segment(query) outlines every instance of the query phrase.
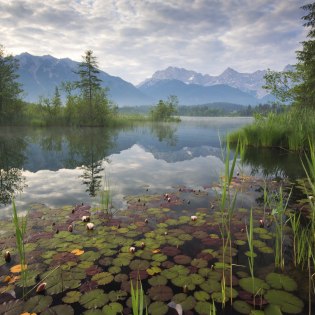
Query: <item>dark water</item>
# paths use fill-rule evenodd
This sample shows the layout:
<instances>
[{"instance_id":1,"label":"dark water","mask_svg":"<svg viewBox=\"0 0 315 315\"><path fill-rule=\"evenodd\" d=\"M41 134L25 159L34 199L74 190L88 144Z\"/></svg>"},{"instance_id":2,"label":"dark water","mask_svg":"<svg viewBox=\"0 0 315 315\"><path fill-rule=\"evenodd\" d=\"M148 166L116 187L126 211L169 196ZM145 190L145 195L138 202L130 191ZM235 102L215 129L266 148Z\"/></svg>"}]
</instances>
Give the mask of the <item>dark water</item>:
<instances>
[{"instance_id":1,"label":"dark water","mask_svg":"<svg viewBox=\"0 0 315 315\"><path fill-rule=\"evenodd\" d=\"M0 204L1 214L5 215L9 208L9 198L13 191L16 195L16 202L20 210L27 210L28 205L35 203L43 203L51 207L68 204L99 202L99 191L103 189L105 176L109 181L115 208L123 207L123 196L146 191L163 192L179 185L197 188L217 181L223 169L222 154L220 138L224 138L227 133L251 122L251 118L187 118L178 124L150 124L122 129L90 128L77 129L65 128L36 129L14 128L0 128L0 172L1 197ZM284 152L265 150L249 150L245 157L247 172L266 175L295 176L301 171L296 162L298 157Z\"/></svg>"}]
</instances>

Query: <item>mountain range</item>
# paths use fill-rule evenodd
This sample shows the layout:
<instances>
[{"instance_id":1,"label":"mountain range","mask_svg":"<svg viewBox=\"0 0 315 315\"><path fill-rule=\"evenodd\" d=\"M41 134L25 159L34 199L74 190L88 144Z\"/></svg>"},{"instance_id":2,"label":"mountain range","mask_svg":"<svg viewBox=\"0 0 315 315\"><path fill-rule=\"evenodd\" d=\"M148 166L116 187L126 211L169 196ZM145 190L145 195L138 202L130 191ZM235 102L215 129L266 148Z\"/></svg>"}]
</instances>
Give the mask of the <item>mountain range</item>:
<instances>
[{"instance_id":1,"label":"mountain range","mask_svg":"<svg viewBox=\"0 0 315 315\"><path fill-rule=\"evenodd\" d=\"M109 97L120 106L151 105L155 104L159 99L165 99L170 95L177 95L180 105L192 105L216 102L227 102L235 104L248 105L255 105L259 103L265 103L273 99L262 87L266 70L259 70L252 73L240 73L228 67L223 73L218 76L213 76L175 67L169 67L166 69L155 72L152 76L136 86L118 77L109 74L100 70L99 77L102 81L102 86L109 88ZM49 97L53 95L56 86L60 86L63 81L75 81L79 79L75 72L78 68L79 63L68 58L58 59L49 55L41 56L34 56L28 53L23 53L14 57L19 61L19 81L23 86L24 92L24 100L32 102L37 102L40 96ZM284 70L288 70L290 66L288 65Z\"/></svg>"}]
</instances>

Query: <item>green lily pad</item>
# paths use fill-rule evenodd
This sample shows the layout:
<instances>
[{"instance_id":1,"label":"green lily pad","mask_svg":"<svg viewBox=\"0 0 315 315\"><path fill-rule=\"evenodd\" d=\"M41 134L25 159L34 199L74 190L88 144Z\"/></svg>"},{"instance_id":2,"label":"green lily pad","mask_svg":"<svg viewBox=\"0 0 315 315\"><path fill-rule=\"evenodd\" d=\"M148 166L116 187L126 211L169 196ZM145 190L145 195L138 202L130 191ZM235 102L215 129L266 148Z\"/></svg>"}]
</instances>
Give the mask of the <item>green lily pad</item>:
<instances>
[{"instance_id":1,"label":"green lily pad","mask_svg":"<svg viewBox=\"0 0 315 315\"><path fill-rule=\"evenodd\" d=\"M151 286L161 285L165 285L167 284L167 280L164 276L160 275L156 276L155 276L149 279L148 281Z\"/></svg>"},{"instance_id":2,"label":"green lily pad","mask_svg":"<svg viewBox=\"0 0 315 315\"><path fill-rule=\"evenodd\" d=\"M108 295L103 292L103 290L99 289L95 289L86 293L81 296L79 302L84 308L89 309L100 307L104 306L109 300Z\"/></svg>"},{"instance_id":3,"label":"green lily pad","mask_svg":"<svg viewBox=\"0 0 315 315\"><path fill-rule=\"evenodd\" d=\"M154 254L152 257L152 260L160 262L166 261L167 260L167 256L163 254L159 253L158 254Z\"/></svg>"},{"instance_id":4,"label":"green lily pad","mask_svg":"<svg viewBox=\"0 0 315 315\"><path fill-rule=\"evenodd\" d=\"M53 301L52 297L51 296L47 296L37 295L35 296L30 298L25 304L24 309L27 311L31 313L39 313L43 311L50 306Z\"/></svg>"},{"instance_id":5,"label":"green lily pad","mask_svg":"<svg viewBox=\"0 0 315 315\"><path fill-rule=\"evenodd\" d=\"M201 275L197 274L191 274L189 277L190 281L194 284L197 285L201 285L205 280Z\"/></svg>"},{"instance_id":6,"label":"green lily pad","mask_svg":"<svg viewBox=\"0 0 315 315\"><path fill-rule=\"evenodd\" d=\"M244 301L238 300L234 302L233 303L233 308L238 312L242 314L250 314L252 310L252 307L247 303Z\"/></svg>"},{"instance_id":7,"label":"green lily pad","mask_svg":"<svg viewBox=\"0 0 315 315\"><path fill-rule=\"evenodd\" d=\"M158 285L150 288L148 291L150 298L155 301L166 301L170 300L173 296L173 291L170 287L162 285Z\"/></svg>"},{"instance_id":8,"label":"green lily pad","mask_svg":"<svg viewBox=\"0 0 315 315\"><path fill-rule=\"evenodd\" d=\"M278 289L282 289L286 291L293 291L297 290L297 284L294 279L293 279L286 275L275 273L269 273L266 278L266 282L273 288Z\"/></svg>"},{"instance_id":9,"label":"green lily pad","mask_svg":"<svg viewBox=\"0 0 315 315\"><path fill-rule=\"evenodd\" d=\"M279 305L281 310L282 311L289 314L298 314L303 311L304 305L304 304L302 300L295 296L291 293L284 291L279 290L271 289L264 296L269 303L275 305Z\"/></svg>"},{"instance_id":10,"label":"green lily pad","mask_svg":"<svg viewBox=\"0 0 315 315\"><path fill-rule=\"evenodd\" d=\"M264 312L265 310L265 315L282 315L282 312L279 306L277 305L270 304L265 308Z\"/></svg>"},{"instance_id":11,"label":"green lily pad","mask_svg":"<svg viewBox=\"0 0 315 315\"><path fill-rule=\"evenodd\" d=\"M22 313L24 304L22 300L14 300L0 304L0 314L10 315L14 315Z\"/></svg>"},{"instance_id":12,"label":"green lily pad","mask_svg":"<svg viewBox=\"0 0 315 315\"><path fill-rule=\"evenodd\" d=\"M161 268L158 267L158 266L154 266L150 268L149 268L146 270L149 275L154 275L161 272L162 271Z\"/></svg>"},{"instance_id":13,"label":"green lily pad","mask_svg":"<svg viewBox=\"0 0 315 315\"><path fill-rule=\"evenodd\" d=\"M273 254L274 252L273 248L272 248L268 246L264 246L257 249L259 250L259 251L265 254Z\"/></svg>"},{"instance_id":14,"label":"green lily pad","mask_svg":"<svg viewBox=\"0 0 315 315\"><path fill-rule=\"evenodd\" d=\"M127 296L127 292L125 291L120 290L118 291L110 291L108 294L109 299L111 302L115 302L125 300Z\"/></svg>"},{"instance_id":15,"label":"green lily pad","mask_svg":"<svg viewBox=\"0 0 315 315\"><path fill-rule=\"evenodd\" d=\"M102 273L95 274L92 278L92 280L97 282L100 285L105 285L110 283L114 280L114 276L111 273L107 272L100 272Z\"/></svg>"},{"instance_id":16,"label":"green lily pad","mask_svg":"<svg viewBox=\"0 0 315 315\"><path fill-rule=\"evenodd\" d=\"M86 311L82 314L85 315L104 315L103 311L100 309L91 309Z\"/></svg>"},{"instance_id":17,"label":"green lily pad","mask_svg":"<svg viewBox=\"0 0 315 315\"><path fill-rule=\"evenodd\" d=\"M80 260L85 261L94 261L100 258L101 254L99 252L95 251L88 251L86 252L80 256L79 255L80 259Z\"/></svg>"},{"instance_id":18,"label":"green lily pad","mask_svg":"<svg viewBox=\"0 0 315 315\"><path fill-rule=\"evenodd\" d=\"M187 298L187 294L183 293L181 293L174 295L175 296L171 299L177 304L180 304L182 307L183 311L187 311L191 310L195 307L196 303L196 301L194 297L192 296L188 296Z\"/></svg>"},{"instance_id":19,"label":"green lily pad","mask_svg":"<svg viewBox=\"0 0 315 315\"><path fill-rule=\"evenodd\" d=\"M68 305L58 305L50 308L41 313L41 315L74 315L74 311L72 307Z\"/></svg>"},{"instance_id":20,"label":"green lily pad","mask_svg":"<svg viewBox=\"0 0 315 315\"><path fill-rule=\"evenodd\" d=\"M210 299L210 295L206 292L204 291L195 291L194 294L195 299L198 301L206 301Z\"/></svg>"},{"instance_id":21,"label":"green lily pad","mask_svg":"<svg viewBox=\"0 0 315 315\"><path fill-rule=\"evenodd\" d=\"M164 315L166 314L168 310L168 306L165 303L158 301L150 304L148 308L149 314L154 315Z\"/></svg>"},{"instance_id":22,"label":"green lily pad","mask_svg":"<svg viewBox=\"0 0 315 315\"><path fill-rule=\"evenodd\" d=\"M67 295L63 297L62 300L64 303L71 304L79 301L80 298L82 294L78 291L70 291L65 294Z\"/></svg>"},{"instance_id":23,"label":"green lily pad","mask_svg":"<svg viewBox=\"0 0 315 315\"><path fill-rule=\"evenodd\" d=\"M136 259L132 261L131 262L129 266L131 270L146 270L148 267L149 269L150 263L148 262L149 261Z\"/></svg>"},{"instance_id":24,"label":"green lily pad","mask_svg":"<svg viewBox=\"0 0 315 315\"><path fill-rule=\"evenodd\" d=\"M198 314L208 314L212 311L212 307L213 307L211 303L203 301L198 301L195 306L195 309Z\"/></svg>"},{"instance_id":25,"label":"green lily pad","mask_svg":"<svg viewBox=\"0 0 315 315\"><path fill-rule=\"evenodd\" d=\"M207 267L208 263L206 260L202 259L193 259L191 263L191 265L197 268L203 268Z\"/></svg>"},{"instance_id":26,"label":"green lily pad","mask_svg":"<svg viewBox=\"0 0 315 315\"><path fill-rule=\"evenodd\" d=\"M258 293L262 294L271 287L263 280L258 278L254 278L248 277L247 278L243 278L239 280L239 284L243 290L244 290L253 294L257 294Z\"/></svg>"},{"instance_id":27,"label":"green lily pad","mask_svg":"<svg viewBox=\"0 0 315 315\"><path fill-rule=\"evenodd\" d=\"M206 281L201 284L200 283L200 288L207 292L211 293L214 292L220 292L221 290L221 283L216 280L212 279L207 279Z\"/></svg>"},{"instance_id":28,"label":"green lily pad","mask_svg":"<svg viewBox=\"0 0 315 315\"><path fill-rule=\"evenodd\" d=\"M123 306L120 304L116 302L113 302L109 304L104 306L102 310L104 314L108 315L112 315L121 314L123 310Z\"/></svg>"}]
</instances>

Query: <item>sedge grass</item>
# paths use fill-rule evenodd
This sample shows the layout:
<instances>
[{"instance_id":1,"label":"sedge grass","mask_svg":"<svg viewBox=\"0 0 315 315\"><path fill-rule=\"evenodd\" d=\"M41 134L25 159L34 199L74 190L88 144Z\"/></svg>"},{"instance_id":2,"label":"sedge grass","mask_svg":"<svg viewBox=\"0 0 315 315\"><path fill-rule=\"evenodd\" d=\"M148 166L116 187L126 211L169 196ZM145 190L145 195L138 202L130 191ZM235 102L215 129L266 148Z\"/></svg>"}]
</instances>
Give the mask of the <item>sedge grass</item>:
<instances>
[{"instance_id":1,"label":"sedge grass","mask_svg":"<svg viewBox=\"0 0 315 315\"><path fill-rule=\"evenodd\" d=\"M140 280L137 280L135 289L133 286L133 282L131 280L131 289L132 307L133 315L141 315L145 314L148 315L148 310L146 305L144 311L144 304L145 303L144 298L145 298L143 289L142 284Z\"/></svg>"},{"instance_id":2,"label":"sedge grass","mask_svg":"<svg viewBox=\"0 0 315 315\"><path fill-rule=\"evenodd\" d=\"M25 236L27 224L27 216L18 218L17 210L14 199L12 200L13 216L13 223L15 228L16 244L18 252L21 268L21 278L22 282L23 298L25 297L25 289L27 285L27 268L25 250L24 238Z\"/></svg>"}]
</instances>

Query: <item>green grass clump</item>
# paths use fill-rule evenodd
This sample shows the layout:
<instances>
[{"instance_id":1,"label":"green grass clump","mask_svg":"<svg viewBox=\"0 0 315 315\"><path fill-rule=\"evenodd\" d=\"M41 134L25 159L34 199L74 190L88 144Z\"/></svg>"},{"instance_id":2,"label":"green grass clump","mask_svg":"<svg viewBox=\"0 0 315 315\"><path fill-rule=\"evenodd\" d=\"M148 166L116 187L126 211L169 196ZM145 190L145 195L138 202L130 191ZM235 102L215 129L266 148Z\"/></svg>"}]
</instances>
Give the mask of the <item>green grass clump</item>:
<instances>
[{"instance_id":1,"label":"green grass clump","mask_svg":"<svg viewBox=\"0 0 315 315\"><path fill-rule=\"evenodd\" d=\"M308 148L308 138L314 138L315 134L315 112L312 110L304 109L290 108L290 110L280 114L270 113L265 117L261 115L257 115L253 124L245 126L241 129L236 131L228 136L228 140L235 143L239 140L248 146L263 147L274 147L283 148L294 151L301 151Z\"/></svg>"}]
</instances>

